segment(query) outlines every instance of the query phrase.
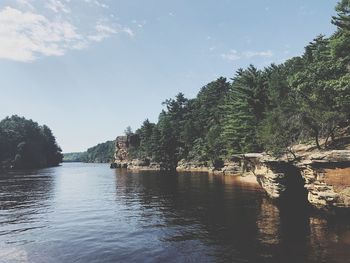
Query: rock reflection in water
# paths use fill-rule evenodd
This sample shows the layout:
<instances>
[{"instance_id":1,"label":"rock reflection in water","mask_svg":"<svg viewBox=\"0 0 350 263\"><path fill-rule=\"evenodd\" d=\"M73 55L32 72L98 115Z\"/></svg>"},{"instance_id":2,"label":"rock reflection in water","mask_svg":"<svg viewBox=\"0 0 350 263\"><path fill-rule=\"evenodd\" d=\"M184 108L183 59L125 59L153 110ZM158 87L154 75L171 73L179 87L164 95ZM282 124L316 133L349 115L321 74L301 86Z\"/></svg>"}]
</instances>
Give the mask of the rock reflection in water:
<instances>
[{"instance_id":1,"label":"rock reflection in water","mask_svg":"<svg viewBox=\"0 0 350 263\"><path fill-rule=\"evenodd\" d=\"M136 173L121 169L109 170L108 165L88 164L64 164L63 166L49 170L41 170L25 174L14 174L9 177L0 177L0 262L12 263L17 262L44 263L79 262L77 263L104 262L237 262L286 263L340 263L347 262L350 257L350 224L348 220L336 220L314 215L307 209L302 209L294 203L276 205L269 200L256 181L233 176L211 175L204 173L169 174L161 172L144 172Z\"/></svg>"}]
</instances>

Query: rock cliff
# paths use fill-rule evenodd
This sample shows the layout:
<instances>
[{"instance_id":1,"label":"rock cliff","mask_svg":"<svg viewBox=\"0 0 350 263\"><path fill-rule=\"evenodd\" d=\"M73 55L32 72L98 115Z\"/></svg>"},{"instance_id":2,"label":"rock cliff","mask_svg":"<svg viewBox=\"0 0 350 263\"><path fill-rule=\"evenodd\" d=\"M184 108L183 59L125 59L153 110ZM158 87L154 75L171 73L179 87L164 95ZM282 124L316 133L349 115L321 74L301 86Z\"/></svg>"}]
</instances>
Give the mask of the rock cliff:
<instances>
[{"instance_id":1,"label":"rock cliff","mask_svg":"<svg viewBox=\"0 0 350 263\"><path fill-rule=\"evenodd\" d=\"M307 203L317 208L328 211L341 210L350 210L350 150L336 150L322 151L316 150L304 149L298 151L296 158L291 159L288 155L280 158L275 158L265 153L251 153L231 156L231 159L221 163L201 162L181 160L178 164L177 171L182 172L206 172L230 175L255 176L257 181L266 192L269 197L275 200L280 201L292 200L294 204L299 203ZM115 162L111 164L111 168L127 168L133 170L162 170L161 165L157 163L154 163L147 159L142 160L129 158L129 149L130 145L137 144L140 140L134 136L118 136L116 140Z\"/></svg>"},{"instance_id":2,"label":"rock cliff","mask_svg":"<svg viewBox=\"0 0 350 263\"><path fill-rule=\"evenodd\" d=\"M115 143L116 149L114 157L114 163L111 164L111 168L127 168L128 158L128 145L129 147L128 137L126 136L118 136L116 139Z\"/></svg>"},{"instance_id":3,"label":"rock cliff","mask_svg":"<svg viewBox=\"0 0 350 263\"><path fill-rule=\"evenodd\" d=\"M130 146L137 146L140 141L139 137L136 135L129 136L117 136L115 143L116 149L114 157L115 161L111 164L111 168L127 168L131 170L161 170L160 164L152 162L146 158L141 160L137 159L130 158L129 153Z\"/></svg>"},{"instance_id":4,"label":"rock cliff","mask_svg":"<svg viewBox=\"0 0 350 263\"><path fill-rule=\"evenodd\" d=\"M215 167L208 162L188 162L184 160L180 161L177 170L180 172L185 171L189 172L198 171L202 171L227 175L241 175L246 176L254 174L258 182L270 198L279 201L290 201L301 204L306 203L310 204L316 208L332 212L336 210L350 210L350 150L331 150L329 151L299 151L297 160L292 160L286 156L279 158L275 158L265 153L251 153L232 156L230 160L224 162L222 167Z\"/></svg>"},{"instance_id":5,"label":"rock cliff","mask_svg":"<svg viewBox=\"0 0 350 263\"><path fill-rule=\"evenodd\" d=\"M319 208L350 208L350 150L335 150L318 153L318 154L309 156L309 158L302 161L297 164L305 181L305 187L308 191L308 199L310 203Z\"/></svg>"},{"instance_id":6,"label":"rock cliff","mask_svg":"<svg viewBox=\"0 0 350 263\"><path fill-rule=\"evenodd\" d=\"M247 169L242 167L243 173L248 172L253 172L257 178L259 183L270 197L274 199L279 200L305 197L310 204L315 207L324 210L331 211L350 208L350 150L333 150L331 151L316 152L301 154L299 161L290 161L285 158L276 159L266 154L248 154L240 156L243 166L250 167Z\"/></svg>"}]
</instances>

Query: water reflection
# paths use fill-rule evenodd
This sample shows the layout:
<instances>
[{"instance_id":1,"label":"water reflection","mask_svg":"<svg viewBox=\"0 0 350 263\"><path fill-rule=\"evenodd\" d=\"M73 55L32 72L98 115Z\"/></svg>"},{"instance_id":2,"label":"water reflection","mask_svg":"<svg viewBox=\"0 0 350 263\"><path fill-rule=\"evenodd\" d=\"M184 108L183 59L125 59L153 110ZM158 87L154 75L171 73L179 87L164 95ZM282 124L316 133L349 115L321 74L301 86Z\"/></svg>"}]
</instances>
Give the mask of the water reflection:
<instances>
[{"instance_id":1,"label":"water reflection","mask_svg":"<svg viewBox=\"0 0 350 263\"><path fill-rule=\"evenodd\" d=\"M348 262L350 255L350 223L346 220L334 220L315 215L306 209L299 209L292 204L285 206L277 206L268 199L258 185L254 182L246 183L235 177L211 175L205 173L187 174L172 174L148 172L132 173L125 170L111 170L105 165L68 164L57 168L0 176L0 262L31 262L35 263L60 262L228 262L316 262Z\"/></svg>"},{"instance_id":2,"label":"water reflection","mask_svg":"<svg viewBox=\"0 0 350 263\"><path fill-rule=\"evenodd\" d=\"M349 232L345 235L343 227L348 227L348 223L343 222L342 230L329 230L328 219L322 219L316 216L306 207L301 208L289 203L287 207L275 204L267 199L257 184L242 182L237 178L228 176L208 175L203 173L172 175L150 173L128 174L127 178L119 172L116 186L119 190L123 189L123 195L117 192L119 198L124 195L128 198L137 196L141 211L140 216L149 221L151 214L157 215L158 222L152 227L163 228L161 241L176 246L182 242L200 241L195 246L203 248L203 252L206 256L216 261L231 262L247 261L252 262L304 262L346 262L345 258L339 257L339 252L331 252L337 241L328 237L329 231L337 238L344 235L341 242L347 245L347 239L350 238ZM343 254L349 256L349 252L343 249ZM340 227L339 221L336 225Z\"/></svg>"},{"instance_id":3,"label":"water reflection","mask_svg":"<svg viewBox=\"0 0 350 263\"><path fill-rule=\"evenodd\" d=\"M42 215L48 213L50 208L50 201L52 200L53 188L52 169L43 169L39 175L37 170L12 172L4 174L0 174L0 226L7 225L5 229L0 228L0 235L4 235L19 232L24 232L45 227L45 221ZM30 242L30 240L23 240L23 242Z\"/></svg>"}]
</instances>

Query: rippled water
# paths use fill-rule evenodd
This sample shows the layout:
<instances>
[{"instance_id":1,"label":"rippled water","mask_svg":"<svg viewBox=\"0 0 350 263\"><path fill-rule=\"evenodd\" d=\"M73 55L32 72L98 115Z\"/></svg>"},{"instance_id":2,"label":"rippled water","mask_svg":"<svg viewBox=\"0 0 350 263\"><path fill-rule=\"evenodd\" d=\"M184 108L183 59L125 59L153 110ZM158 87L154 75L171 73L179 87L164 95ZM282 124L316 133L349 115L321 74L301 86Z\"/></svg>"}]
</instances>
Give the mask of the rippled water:
<instances>
[{"instance_id":1,"label":"rippled water","mask_svg":"<svg viewBox=\"0 0 350 263\"><path fill-rule=\"evenodd\" d=\"M205 174L183 174L179 175L149 172L139 173L132 173L121 170L110 170L107 165L93 164L65 164L60 167L28 172L15 172L0 176L0 263L25 262L41 263L56 262L186 262L296 262L350 262L350 222L325 218L289 208L279 209L268 200L257 184L243 183L233 177L213 176Z\"/></svg>"}]
</instances>

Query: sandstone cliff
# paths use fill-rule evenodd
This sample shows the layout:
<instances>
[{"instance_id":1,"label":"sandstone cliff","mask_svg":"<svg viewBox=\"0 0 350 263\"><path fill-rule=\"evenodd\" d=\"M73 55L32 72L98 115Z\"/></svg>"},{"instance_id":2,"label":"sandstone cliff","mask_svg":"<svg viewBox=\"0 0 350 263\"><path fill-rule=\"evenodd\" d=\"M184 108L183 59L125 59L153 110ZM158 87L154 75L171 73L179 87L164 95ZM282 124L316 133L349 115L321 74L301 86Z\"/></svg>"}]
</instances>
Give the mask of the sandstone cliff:
<instances>
[{"instance_id":1,"label":"sandstone cliff","mask_svg":"<svg viewBox=\"0 0 350 263\"><path fill-rule=\"evenodd\" d=\"M256 180L266 192L269 197L275 200L281 201L286 200L292 200L296 202L306 202L319 209L330 211L350 209L350 149L321 151L313 149L304 145L298 145L295 150L297 159L287 155L279 158L276 158L265 153L251 153L232 156L230 159L218 164L214 164L210 162L199 162L182 160L178 163L177 172L207 172L228 175L255 176ZM160 164L152 162L148 159L141 160L129 158L128 152L131 141L135 140L131 143L137 143L137 138L132 138L128 136L119 136L116 140L115 162L111 164L111 168L127 168L133 170L162 170Z\"/></svg>"},{"instance_id":2,"label":"sandstone cliff","mask_svg":"<svg viewBox=\"0 0 350 263\"><path fill-rule=\"evenodd\" d=\"M329 151L315 152L300 154L298 161L291 161L286 158L281 158L277 159L265 154L248 154L240 156L243 166L249 167L249 171L242 166L243 173L250 172L254 173L259 183L270 197L277 200L286 199L292 199L297 195L302 198L302 194L306 197L308 202L314 207L329 211L332 211L350 208L350 150L331 150Z\"/></svg>"},{"instance_id":3,"label":"sandstone cliff","mask_svg":"<svg viewBox=\"0 0 350 263\"><path fill-rule=\"evenodd\" d=\"M136 145L139 143L139 139L137 135L133 135L131 136L118 136L116 139L116 149L114 157L115 161L111 164L111 168L126 168L132 170L150 170L157 171L155 170L161 170L160 164L153 162L146 158L141 160L139 159L132 159L129 155L129 149L130 145Z\"/></svg>"}]
</instances>

